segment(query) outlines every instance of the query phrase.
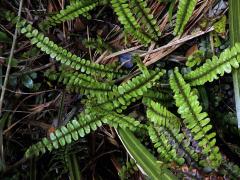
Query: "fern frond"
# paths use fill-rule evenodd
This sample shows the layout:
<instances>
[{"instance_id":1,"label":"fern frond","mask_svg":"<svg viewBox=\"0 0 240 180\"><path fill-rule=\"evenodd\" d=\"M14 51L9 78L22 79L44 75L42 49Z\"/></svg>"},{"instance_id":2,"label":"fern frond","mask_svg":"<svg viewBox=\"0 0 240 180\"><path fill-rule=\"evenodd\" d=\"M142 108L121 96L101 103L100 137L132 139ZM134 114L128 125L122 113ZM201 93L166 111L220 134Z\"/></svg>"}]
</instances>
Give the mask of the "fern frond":
<instances>
[{"instance_id":1,"label":"fern frond","mask_svg":"<svg viewBox=\"0 0 240 180\"><path fill-rule=\"evenodd\" d=\"M129 129L133 131L135 131L135 130L140 128L141 126L140 122L135 120L135 119L129 116L126 116L122 114L114 113L116 112L113 112L109 113L103 117L104 121L106 121L107 124L111 126L116 128L119 127L123 128L124 129L128 128Z\"/></svg>"},{"instance_id":2,"label":"fern frond","mask_svg":"<svg viewBox=\"0 0 240 180\"><path fill-rule=\"evenodd\" d=\"M113 83L111 83L101 82L94 79L94 77L85 75L80 73L76 71L74 72L68 71L64 71L64 69L59 73L58 73L54 71L46 71L45 76L52 80L56 80L60 83L66 85L66 90L70 92L81 93L79 94L89 95L89 97L103 97L108 98L108 96L112 94Z\"/></svg>"},{"instance_id":3,"label":"fern frond","mask_svg":"<svg viewBox=\"0 0 240 180\"><path fill-rule=\"evenodd\" d=\"M84 15L85 14L89 11L95 8L99 3L99 1L97 0L80 0L82 1L77 1L72 3L55 15L52 16L43 21L39 24L39 27L42 29L46 29L54 26L65 21L72 20L76 18L80 15Z\"/></svg>"},{"instance_id":4,"label":"fern frond","mask_svg":"<svg viewBox=\"0 0 240 180\"><path fill-rule=\"evenodd\" d=\"M117 15L120 22L124 27L124 30L128 33L129 33L135 38L145 45L151 42L151 36L147 33L143 31L142 31L141 27L134 16L130 7L129 8L129 4L128 0L111 0L111 4L113 8Z\"/></svg>"},{"instance_id":5,"label":"fern frond","mask_svg":"<svg viewBox=\"0 0 240 180\"><path fill-rule=\"evenodd\" d=\"M161 92L157 89L153 88L151 89L150 89L145 93L143 95L143 100L147 99L151 99L152 100L160 103L165 106L171 106L173 101L172 97L170 96L171 95L165 92Z\"/></svg>"},{"instance_id":6,"label":"fern frond","mask_svg":"<svg viewBox=\"0 0 240 180\"><path fill-rule=\"evenodd\" d=\"M154 85L154 84L163 74L163 72L159 71L149 71L149 73L145 74L141 74L128 81L123 83L117 87L113 88L113 93L112 97L114 98L104 99L100 100L100 104L96 106L100 106L104 109L109 110L118 109L119 113L122 110L117 108L119 108L126 109L127 107L130 103L135 101L143 96L144 92L145 92Z\"/></svg>"},{"instance_id":7,"label":"fern frond","mask_svg":"<svg viewBox=\"0 0 240 180\"><path fill-rule=\"evenodd\" d=\"M209 133L213 126L209 124L210 120L207 113L202 112L202 107L199 102L196 94L191 90L190 85L185 82L181 74L179 73L177 67L170 77L170 82L171 88L174 93L174 98L176 102L176 106L178 107L178 112L184 120L186 127L190 130L193 135L194 139L198 142L198 144L202 149L203 155L206 155L206 160L200 162L201 165L209 165L214 168L219 166L221 162L222 157L217 146L215 146L216 141L215 137L216 133Z\"/></svg>"},{"instance_id":8,"label":"fern frond","mask_svg":"<svg viewBox=\"0 0 240 180\"><path fill-rule=\"evenodd\" d=\"M145 99L143 103L147 105L147 116L149 120L153 123L158 125L159 126L163 126L169 128L180 129L180 119L170 112L164 107L160 104L149 99Z\"/></svg>"},{"instance_id":9,"label":"fern frond","mask_svg":"<svg viewBox=\"0 0 240 180\"><path fill-rule=\"evenodd\" d=\"M206 82L211 82L214 80L219 78L218 75L223 76L225 72L229 74L232 70L232 66L234 68L239 68L240 58L240 43L236 43L233 47L225 50L225 51L220 54L219 58L215 56L210 60L211 59L206 60L206 62L200 67L190 72L184 76L184 79L188 82L189 82L191 86L202 85Z\"/></svg>"},{"instance_id":10,"label":"fern frond","mask_svg":"<svg viewBox=\"0 0 240 180\"><path fill-rule=\"evenodd\" d=\"M155 147L161 155L161 157L168 161L171 161L171 157L176 157L175 158L175 160L178 164L182 164L185 160L183 162L183 155L186 159L195 161L196 163L198 160L198 156L197 154L192 147L189 146L189 140L187 140L187 136L186 136L182 133L180 133L180 119L173 114L160 104L149 99L145 99L144 103L147 105L147 116L150 122L151 122L149 128L148 126L148 130L150 138L155 145ZM166 148L171 149L172 147L172 153L173 153L170 158L167 154L165 158L165 156ZM170 144L168 143L171 142ZM177 154L175 153L178 152ZM176 155L179 154L178 156Z\"/></svg>"},{"instance_id":11,"label":"fern frond","mask_svg":"<svg viewBox=\"0 0 240 180\"><path fill-rule=\"evenodd\" d=\"M80 70L83 73L90 74L98 76L105 76L112 77L120 74L119 73L110 68L106 66L94 63L88 60L82 59L74 54L61 47L60 47L52 41L47 37L46 37L36 29L31 26L33 25L28 24L26 20L22 20L17 24L17 28L19 28L20 29L22 34L23 34L30 39L32 44L34 44L44 52L49 55L50 55L50 57L55 59L63 64L72 68L76 70Z\"/></svg>"},{"instance_id":12,"label":"fern frond","mask_svg":"<svg viewBox=\"0 0 240 180\"><path fill-rule=\"evenodd\" d=\"M197 3L197 0L179 0L179 2L177 14L176 25L175 23L174 34L177 35L181 35L183 31L185 26L189 20L192 15L192 14Z\"/></svg>"},{"instance_id":13,"label":"fern frond","mask_svg":"<svg viewBox=\"0 0 240 180\"><path fill-rule=\"evenodd\" d=\"M174 161L181 165L185 162L185 159L183 157L184 154L179 154L177 151L177 149L181 149L177 146L179 145L173 141L175 140L171 140L173 142L169 142L171 138L167 131L166 131L164 127L157 126L153 125L149 125L148 128L148 130L149 136L154 145L154 146L157 150L161 158L166 162L170 162ZM178 135L175 138L179 141L181 142L183 138L183 135L177 132L176 131L175 135ZM172 131L176 130L178 131L180 130L174 129L172 127Z\"/></svg>"},{"instance_id":14,"label":"fern frond","mask_svg":"<svg viewBox=\"0 0 240 180\"><path fill-rule=\"evenodd\" d=\"M157 180L160 179L164 179L173 180L177 179L166 167L162 165L162 162L157 160L141 143L129 130L125 129L118 128L117 131L118 134L120 139L130 155L136 162L141 172L145 172L149 177L151 179Z\"/></svg>"},{"instance_id":15,"label":"fern frond","mask_svg":"<svg viewBox=\"0 0 240 180\"><path fill-rule=\"evenodd\" d=\"M153 40L157 41L159 36L161 35L161 33L157 24L156 18L155 20L153 16L151 13L151 9L147 7L147 3L146 0L131 0L130 2L130 6L132 10L142 26L143 26L145 30L146 28L146 32L150 35Z\"/></svg>"},{"instance_id":16,"label":"fern frond","mask_svg":"<svg viewBox=\"0 0 240 180\"><path fill-rule=\"evenodd\" d=\"M116 128L119 127L123 128L127 128L131 130L136 130L140 123L134 119L130 117L122 115L112 112L110 114L99 109L93 109L96 111L85 111L81 113L74 119L67 123L66 125L59 128L50 134L50 138L44 138L40 141L29 148L28 149L25 154L25 157L28 158L32 156L39 156L40 153L44 154L48 149L50 152L54 149L58 149L60 146L64 146L78 140L79 138L83 137L91 132L96 130L97 128L102 126L103 124L107 124Z\"/></svg>"}]
</instances>

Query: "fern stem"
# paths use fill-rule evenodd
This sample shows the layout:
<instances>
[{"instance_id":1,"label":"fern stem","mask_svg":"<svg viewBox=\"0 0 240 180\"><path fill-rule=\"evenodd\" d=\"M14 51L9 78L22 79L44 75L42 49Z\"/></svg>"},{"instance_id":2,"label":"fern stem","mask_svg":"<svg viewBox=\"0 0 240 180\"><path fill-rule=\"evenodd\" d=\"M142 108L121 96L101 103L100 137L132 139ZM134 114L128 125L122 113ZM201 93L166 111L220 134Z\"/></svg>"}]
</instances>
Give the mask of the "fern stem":
<instances>
[{"instance_id":1,"label":"fern stem","mask_svg":"<svg viewBox=\"0 0 240 180\"><path fill-rule=\"evenodd\" d=\"M233 46L236 42L240 42L240 18L239 14L240 8L240 1L233 0L229 0L229 8L230 26L230 36L231 46ZM240 129L240 69L236 69L235 71L234 69L232 74L233 78L234 92L235 98L235 102L236 110L238 125L238 129Z\"/></svg>"}]
</instances>

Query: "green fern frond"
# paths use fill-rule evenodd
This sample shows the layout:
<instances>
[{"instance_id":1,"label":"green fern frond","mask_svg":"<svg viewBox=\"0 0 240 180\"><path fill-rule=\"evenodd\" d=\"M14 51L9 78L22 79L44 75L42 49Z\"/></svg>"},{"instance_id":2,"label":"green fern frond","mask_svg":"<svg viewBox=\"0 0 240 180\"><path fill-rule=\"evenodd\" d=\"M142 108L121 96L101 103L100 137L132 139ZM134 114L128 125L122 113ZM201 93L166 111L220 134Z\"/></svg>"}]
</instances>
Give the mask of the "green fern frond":
<instances>
[{"instance_id":1,"label":"green fern frond","mask_svg":"<svg viewBox=\"0 0 240 180\"><path fill-rule=\"evenodd\" d=\"M170 112L164 107L158 103L153 101L149 99L145 99L144 103L147 105L147 116L149 120L151 123L148 129L149 134L150 138L155 145L162 158L170 162L172 157L176 158L174 159L178 164L182 164L185 160L182 159L184 155L188 160L192 160L195 162L199 161L198 160L198 156L197 154L192 147L189 146L189 140L187 140L187 136L186 136L182 133L180 133L180 119ZM172 149L172 152L171 157L167 154L164 153L168 150L165 148ZM176 154L177 150L179 155ZM170 145L169 142L173 142Z\"/></svg>"},{"instance_id":2,"label":"green fern frond","mask_svg":"<svg viewBox=\"0 0 240 180\"><path fill-rule=\"evenodd\" d=\"M198 142L198 144L202 149L203 155L206 155L206 160L200 162L201 165L206 166L217 167L220 165L222 157L217 146L215 146L216 140L214 137L217 135L214 132L210 133L208 132L212 129L212 125L209 124L210 120L207 113L202 112L202 107L199 102L196 94L191 90L190 85L185 82L181 74L179 73L177 67L170 77L170 84L172 89L174 93L174 98L176 102L176 106L178 107L178 112L184 120L183 122L193 135L194 139Z\"/></svg>"},{"instance_id":3,"label":"green fern frond","mask_svg":"<svg viewBox=\"0 0 240 180\"><path fill-rule=\"evenodd\" d=\"M31 39L31 43L34 44L44 52L49 55L50 55L50 57L55 59L63 64L72 68L76 70L80 70L83 73L90 74L98 76L109 76L107 77L119 76L121 73L120 74L112 69L106 66L94 63L91 62L91 61L80 58L65 49L61 47L60 47L52 41L47 37L46 37L36 29L34 28L29 24L28 24L26 20L22 20L17 24L17 28L19 28L20 29L22 34L23 34L30 39Z\"/></svg>"},{"instance_id":4,"label":"green fern frond","mask_svg":"<svg viewBox=\"0 0 240 180\"><path fill-rule=\"evenodd\" d=\"M89 95L89 97L102 97L109 98L109 97L112 93L113 83L111 83L101 82L94 79L94 77L85 75L80 73L76 71L70 72L72 71L65 71L64 69L59 73L58 73L54 71L46 71L45 76L52 80L56 80L60 83L66 85L66 90L70 92L78 93L86 95Z\"/></svg>"},{"instance_id":5,"label":"green fern frond","mask_svg":"<svg viewBox=\"0 0 240 180\"><path fill-rule=\"evenodd\" d=\"M158 25L156 20L151 13L151 9L147 7L147 3L146 0L131 0L130 2L130 6L136 17L144 28L151 38L152 39L156 41L157 41L159 36L161 36L161 33Z\"/></svg>"},{"instance_id":6,"label":"green fern frond","mask_svg":"<svg viewBox=\"0 0 240 180\"><path fill-rule=\"evenodd\" d=\"M223 76L225 72L229 74L232 70L232 66L234 68L239 68L240 58L240 43L236 43L232 48L227 49L223 52L220 54L219 58L215 56L213 56L211 60L209 59L200 67L190 72L184 76L184 79L188 82L189 82L191 86L202 85L206 82L211 82L214 80L219 78L218 75Z\"/></svg>"},{"instance_id":7,"label":"green fern frond","mask_svg":"<svg viewBox=\"0 0 240 180\"><path fill-rule=\"evenodd\" d=\"M107 124L111 126L116 128L120 127L124 129L128 128L129 129L133 131L137 130L135 129L140 129L140 127L142 127L139 121L137 121L133 118L129 116L126 116L122 114L114 113L116 112L113 112L109 113L103 117L104 121L106 121Z\"/></svg>"},{"instance_id":8,"label":"green fern frond","mask_svg":"<svg viewBox=\"0 0 240 180\"><path fill-rule=\"evenodd\" d=\"M125 32L129 33L135 38L145 45L151 42L151 36L147 33L143 31L142 31L141 27L138 22L134 16L130 7L129 4L128 0L111 0L111 4L113 8L117 15L120 22L124 27Z\"/></svg>"},{"instance_id":9,"label":"green fern frond","mask_svg":"<svg viewBox=\"0 0 240 180\"><path fill-rule=\"evenodd\" d=\"M174 30L174 34L177 35L181 35L183 31L185 26L189 20L192 15L192 14L197 3L197 0L179 0L179 2L177 14L176 22Z\"/></svg>"},{"instance_id":10,"label":"green fern frond","mask_svg":"<svg viewBox=\"0 0 240 180\"><path fill-rule=\"evenodd\" d=\"M150 89L145 93L143 95L143 100L148 99L150 99L154 101L159 102L163 105L165 106L166 105L171 105L173 99L172 99L171 95L165 92L161 92L158 90L154 88L151 89Z\"/></svg>"},{"instance_id":11,"label":"green fern frond","mask_svg":"<svg viewBox=\"0 0 240 180\"><path fill-rule=\"evenodd\" d=\"M123 83L117 87L113 87L113 92L112 98L107 99L99 99L101 103L96 106L100 106L104 109L109 110L118 109L119 113L122 110L117 108L119 108L126 109L128 105L132 102L133 102L142 97L145 92L152 87L157 80L163 75L163 72L159 71L149 71L149 73L145 74L141 74L128 81Z\"/></svg>"},{"instance_id":12,"label":"green fern frond","mask_svg":"<svg viewBox=\"0 0 240 180\"><path fill-rule=\"evenodd\" d=\"M145 99L144 102L147 106L147 116L149 120L153 123L158 125L159 126L163 126L169 128L180 129L180 119L170 112L164 107L160 104L149 99Z\"/></svg>"},{"instance_id":13,"label":"green fern frond","mask_svg":"<svg viewBox=\"0 0 240 180\"><path fill-rule=\"evenodd\" d=\"M65 21L72 20L76 18L80 15L84 15L85 14L89 11L95 8L99 3L99 1L97 0L80 0L82 1L77 1L73 3L72 3L55 15L52 16L40 23L39 27L42 29L46 29L54 26Z\"/></svg>"},{"instance_id":14,"label":"green fern frond","mask_svg":"<svg viewBox=\"0 0 240 180\"><path fill-rule=\"evenodd\" d=\"M157 126L153 125L149 125L148 128L148 130L149 136L154 145L154 146L157 150L161 158L166 162L170 162L174 161L180 165L182 165L185 161L185 159L183 157L184 154L178 154L177 150L179 149L178 144L173 141L171 143L169 139L171 138L167 131L166 131L164 127ZM183 135L177 132L173 134L177 135L175 138L179 141L181 142L183 138ZM176 131L180 131L172 128L172 131L176 130Z\"/></svg>"},{"instance_id":15,"label":"green fern frond","mask_svg":"<svg viewBox=\"0 0 240 180\"><path fill-rule=\"evenodd\" d=\"M107 124L116 128L120 127L124 129L127 128L131 130L136 130L140 125L140 123L131 117L123 115L118 114L113 112L109 113L95 108L94 111L87 109L83 112L79 114L76 118L67 123L66 125L59 128L50 134L50 138L44 138L40 141L32 146L26 151L25 155L26 159L32 156L37 156L41 153L44 154L48 149L50 152L54 149L57 149L62 146L64 146L78 140L79 138L83 137L91 132L96 130L97 128L102 126L103 124Z\"/></svg>"}]
</instances>

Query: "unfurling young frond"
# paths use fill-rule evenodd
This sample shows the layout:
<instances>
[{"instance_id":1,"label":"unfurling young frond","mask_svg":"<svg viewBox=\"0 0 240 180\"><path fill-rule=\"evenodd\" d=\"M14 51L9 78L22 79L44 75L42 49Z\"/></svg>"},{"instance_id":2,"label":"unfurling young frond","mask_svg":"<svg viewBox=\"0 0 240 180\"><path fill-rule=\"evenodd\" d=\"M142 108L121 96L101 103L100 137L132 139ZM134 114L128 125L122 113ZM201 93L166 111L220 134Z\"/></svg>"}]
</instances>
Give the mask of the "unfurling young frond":
<instances>
[{"instance_id":1,"label":"unfurling young frond","mask_svg":"<svg viewBox=\"0 0 240 180\"><path fill-rule=\"evenodd\" d=\"M176 102L176 106L178 107L178 112L181 116L186 127L190 130L193 135L193 137L198 143L202 150L203 155L206 155L206 160L199 162L203 166L210 166L214 168L218 167L221 163L221 159L222 159L221 155L217 146L215 146L216 141L215 137L216 133L212 132L208 132L212 129L212 125L210 125L210 120L207 113L202 112L202 107L199 102L196 94L191 90L190 85L185 82L182 76L179 72L177 68L176 68L170 77L170 84L172 89L174 93L174 98Z\"/></svg>"},{"instance_id":2,"label":"unfurling young frond","mask_svg":"<svg viewBox=\"0 0 240 180\"><path fill-rule=\"evenodd\" d=\"M229 73L232 71L232 68L239 68L240 58L240 43L236 43L232 48L227 49L223 52L220 54L219 58L215 56L213 56L211 60L209 59L200 67L190 72L184 76L184 79L188 82L189 82L191 86L202 85L207 82L211 82L214 80L219 78L219 76L217 75L223 76L224 72Z\"/></svg>"},{"instance_id":3,"label":"unfurling young frond","mask_svg":"<svg viewBox=\"0 0 240 180\"><path fill-rule=\"evenodd\" d=\"M181 35L183 31L185 26L189 20L192 15L193 12L197 2L197 0L179 0L179 2L177 14L176 25L175 23L174 34L177 35Z\"/></svg>"}]
</instances>

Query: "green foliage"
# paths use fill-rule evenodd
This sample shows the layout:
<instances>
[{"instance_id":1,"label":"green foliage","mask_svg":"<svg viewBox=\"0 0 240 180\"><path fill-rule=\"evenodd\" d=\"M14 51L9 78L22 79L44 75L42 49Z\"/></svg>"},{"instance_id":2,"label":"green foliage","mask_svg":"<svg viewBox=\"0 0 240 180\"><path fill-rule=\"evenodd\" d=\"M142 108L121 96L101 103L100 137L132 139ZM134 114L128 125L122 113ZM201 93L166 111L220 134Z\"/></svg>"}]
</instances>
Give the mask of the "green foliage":
<instances>
[{"instance_id":1,"label":"green foliage","mask_svg":"<svg viewBox=\"0 0 240 180\"><path fill-rule=\"evenodd\" d=\"M153 101L149 99L147 99L146 98L145 103L147 106L147 116L150 120L153 123L159 125L157 126L161 126L169 128L179 129L180 127L180 119L170 112L164 107L160 105L160 104Z\"/></svg>"},{"instance_id":2,"label":"green foliage","mask_svg":"<svg viewBox=\"0 0 240 180\"><path fill-rule=\"evenodd\" d=\"M106 110L110 110L117 109L118 113L119 112L123 111L121 109L125 109L126 109L128 105L132 102L133 102L142 97L145 92L152 87L157 80L163 75L163 72L159 71L151 71L147 74L141 74L128 81L123 83L117 87L113 87L113 97L106 100L105 98L99 99L100 104L102 108ZM117 108L122 108L120 109Z\"/></svg>"},{"instance_id":3,"label":"green foliage","mask_svg":"<svg viewBox=\"0 0 240 180\"><path fill-rule=\"evenodd\" d=\"M83 0L79 1L76 1L72 3L55 15L52 16L40 23L39 27L43 30L56 25L65 21L72 20L76 18L80 15L84 15L85 14L89 11L95 8L99 3L99 1L97 0Z\"/></svg>"},{"instance_id":4,"label":"green foliage","mask_svg":"<svg viewBox=\"0 0 240 180\"><path fill-rule=\"evenodd\" d=\"M45 76L52 80L56 80L60 83L66 85L66 90L70 91L68 92L73 92L82 94L87 95L90 97L96 97L100 98L105 97L107 98L111 94L113 86L113 83L109 83L97 81L93 77L82 74L76 71L69 71L71 70L66 71L66 67L63 67L60 72L60 73L55 72L57 71L46 71Z\"/></svg>"},{"instance_id":5,"label":"green foliage","mask_svg":"<svg viewBox=\"0 0 240 180\"><path fill-rule=\"evenodd\" d=\"M174 161L178 163L176 164L182 165L185 161L183 157L181 157L185 154L178 154L177 149L179 149L177 142L175 145L171 146L171 135L166 131L164 126L149 125L148 128L148 132L152 142L154 143L154 147L158 150L157 151L160 155L161 159L162 159L166 162L170 162ZM173 128L170 130L175 131L174 134L176 139L181 142L183 138L182 134L178 133L179 130Z\"/></svg>"},{"instance_id":6,"label":"green foliage","mask_svg":"<svg viewBox=\"0 0 240 180\"><path fill-rule=\"evenodd\" d=\"M219 152L219 147L215 146L216 140L214 137L217 135L213 132L208 132L212 129L212 125L209 124L210 120L206 112L202 112L202 107L199 103L197 95L191 90L190 85L185 82L181 74L179 73L177 67L170 77L170 83L171 87L174 92L174 98L176 102L176 106L178 107L178 112L184 120L184 123L189 130L190 130L193 135L195 140L198 141L199 146L202 148L202 153L207 156L207 161L202 161L199 163L203 166L209 166L214 168L219 166L222 158Z\"/></svg>"},{"instance_id":7,"label":"green foliage","mask_svg":"<svg viewBox=\"0 0 240 180\"><path fill-rule=\"evenodd\" d=\"M189 20L192 15L192 14L197 2L197 0L179 0L178 10L177 13L177 17L174 31L175 35L181 35L183 31L185 26Z\"/></svg>"},{"instance_id":8,"label":"green foliage","mask_svg":"<svg viewBox=\"0 0 240 180\"><path fill-rule=\"evenodd\" d=\"M128 128L132 130L137 130L135 129L139 126L139 122L134 120L133 118L112 112L110 115L109 113L99 110L94 109L96 110L94 112L87 110L84 112L80 113L77 117L66 124L66 125L59 128L55 131L51 133L49 138L44 138L40 141L37 143L33 145L26 151L25 155L26 159L32 156L39 156L40 153L44 154L47 150L52 151L53 149L57 149L62 146L66 146L66 145L78 140L79 138L83 137L87 134L88 134L92 131L94 131L103 124L108 124L116 128L119 127L124 128Z\"/></svg>"},{"instance_id":9,"label":"green foliage","mask_svg":"<svg viewBox=\"0 0 240 180\"><path fill-rule=\"evenodd\" d=\"M190 145L190 140L186 134L180 132L181 120L173 114L160 104L146 98L145 103L147 106L147 117L151 122L148 127L148 131L150 138L161 157L165 162L170 162L174 161L178 164L182 164L185 162L185 158L194 162L198 162L198 155Z\"/></svg>"},{"instance_id":10,"label":"green foliage","mask_svg":"<svg viewBox=\"0 0 240 180\"><path fill-rule=\"evenodd\" d=\"M96 49L96 52L101 53L102 53L106 50L111 50L111 47L106 43L104 39L99 36L96 37L98 38L91 38L85 39L84 38L83 43L87 48Z\"/></svg>"},{"instance_id":11,"label":"green foliage","mask_svg":"<svg viewBox=\"0 0 240 180\"><path fill-rule=\"evenodd\" d=\"M191 67L197 66L201 64L199 63L201 63L203 58L204 58L204 51L200 50L197 51L193 53L193 54L189 56L186 62L186 66Z\"/></svg>"},{"instance_id":12,"label":"green foliage","mask_svg":"<svg viewBox=\"0 0 240 180\"><path fill-rule=\"evenodd\" d=\"M86 60L81 58L61 47L60 47L52 41L47 37L46 37L36 29L31 26L33 25L28 24L26 20L22 20L17 24L17 28L19 28L20 29L22 34L24 34L30 39L32 44L36 44L37 47L47 54L51 56L50 57L55 59L63 64L72 68L76 70L80 70L83 73L100 76L105 76L112 77L120 74L109 67L91 62L92 61Z\"/></svg>"},{"instance_id":13,"label":"green foliage","mask_svg":"<svg viewBox=\"0 0 240 180\"><path fill-rule=\"evenodd\" d=\"M239 63L240 57L239 59L240 48L240 44L236 43L232 48L226 50L220 54L219 58L215 56L213 56L211 60L207 59L205 63L200 67L190 72L184 76L184 79L188 82L189 82L191 86L202 85L207 82L211 82L214 80L219 78L218 75L223 76L225 72L229 74L232 70L232 66L233 68L237 68L239 67Z\"/></svg>"},{"instance_id":14,"label":"green foliage","mask_svg":"<svg viewBox=\"0 0 240 180\"><path fill-rule=\"evenodd\" d=\"M111 4L118 17L119 21L124 25L124 30L126 33L130 33L133 37L140 41L141 43L146 44L150 43L153 40L157 40L159 35L160 35L159 29L157 26L157 21L153 19L153 15L150 14L150 10L151 9L147 8L147 3L143 0L136 0L130 1L130 5L127 0L111 0ZM143 24L146 25L147 29L142 29L141 25ZM136 17L133 15L136 14Z\"/></svg>"}]
</instances>

